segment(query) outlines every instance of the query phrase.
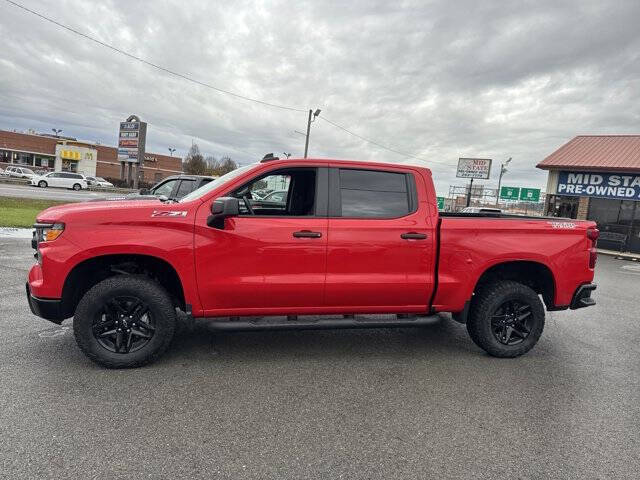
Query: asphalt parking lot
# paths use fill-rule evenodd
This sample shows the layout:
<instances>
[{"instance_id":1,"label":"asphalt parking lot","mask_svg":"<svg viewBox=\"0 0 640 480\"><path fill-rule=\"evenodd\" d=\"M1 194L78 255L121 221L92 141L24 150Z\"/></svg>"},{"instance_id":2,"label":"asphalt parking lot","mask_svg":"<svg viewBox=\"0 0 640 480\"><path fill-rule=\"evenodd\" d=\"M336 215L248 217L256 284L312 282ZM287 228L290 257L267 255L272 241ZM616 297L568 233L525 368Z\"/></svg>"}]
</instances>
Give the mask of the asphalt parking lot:
<instances>
[{"instance_id":1,"label":"asphalt parking lot","mask_svg":"<svg viewBox=\"0 0 640 480\"><path fill-rule=\"evenodd\" d=\"M94 365L77 350L68 320L60 327L29 314L23 284L33 256L27 239L0 238L0 275L3 287L0 307L0 478L359 478L637 478L640 467L640 328L638 324L638 295L640 291L640 264L601 256L596 274L598 306L573 312L548 313L546 330L538 346L524 357L511 360L490 358L470 341L464 327L444 317L426 329L395 329L213 334L202 321L182 328L170 353L151 366L135 370L109 371Z\"/></svg>"}]
</instances>

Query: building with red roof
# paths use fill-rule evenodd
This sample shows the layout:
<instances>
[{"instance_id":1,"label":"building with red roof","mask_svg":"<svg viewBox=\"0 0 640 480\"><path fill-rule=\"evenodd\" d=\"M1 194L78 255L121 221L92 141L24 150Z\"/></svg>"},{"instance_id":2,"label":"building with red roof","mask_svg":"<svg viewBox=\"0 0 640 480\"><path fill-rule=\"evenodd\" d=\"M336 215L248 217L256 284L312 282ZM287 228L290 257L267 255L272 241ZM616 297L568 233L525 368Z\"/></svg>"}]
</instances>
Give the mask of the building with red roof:
<instances>
[{"instance_id":1,"label":"building with red roof","mask_svg":"<svg viewBox=\"0 0 640 480\"><path fill-rule=\"evenodd\" d=\"M547 194L545 207L547 214L554 216L593 220L597 222L601 232L599 243L602 247L640 252L640 135L581 135L574 138L544 159L537 167L548 171Z\"/></svg>"}]
</instances>

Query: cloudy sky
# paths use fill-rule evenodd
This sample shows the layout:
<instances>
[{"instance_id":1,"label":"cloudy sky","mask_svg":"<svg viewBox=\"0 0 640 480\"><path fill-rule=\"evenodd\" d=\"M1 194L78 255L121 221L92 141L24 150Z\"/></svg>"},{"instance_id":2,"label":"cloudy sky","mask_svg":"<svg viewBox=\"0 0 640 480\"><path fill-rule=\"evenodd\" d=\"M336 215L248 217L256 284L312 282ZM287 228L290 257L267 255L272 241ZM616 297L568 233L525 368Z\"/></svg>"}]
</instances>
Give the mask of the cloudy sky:
<instances>
[{"instance_id":1,"label":"cloudy sky","mask_svg":"<svg viewBox=\"0 0 640 480\"><path fill-rule=\"evenodd\" d=\"M392 2L387 0L317 1L180 1L68 0L19 2L59 22L144 59L207 84L256 99L304 110L319 108L327 119L378 143L425 160L432 169L439 193L446 193L450 184L463 184L455 178L455 166L460 155L493 158L495 163L514 157L504 185L544 187L546 174L534 168L536 163L577 134L640 133L640 4L638 0L583 1L438 1ZM183 156L194 140L206 154L229 155L240 163L249 163L269 152L302 155L305 137L294 132L306 129L307 113L270 107L229 96L160 71L94 43L0 0L0 129L63 130L65 134L114 146L119 122L133 112L149 123L147 150L165 154L171 145ZM384 150L319 119L312 125L310 156L403 161L408 156ZM491 183L497 183L498 165L494 165Z\"/></svg>"}]
</instances>

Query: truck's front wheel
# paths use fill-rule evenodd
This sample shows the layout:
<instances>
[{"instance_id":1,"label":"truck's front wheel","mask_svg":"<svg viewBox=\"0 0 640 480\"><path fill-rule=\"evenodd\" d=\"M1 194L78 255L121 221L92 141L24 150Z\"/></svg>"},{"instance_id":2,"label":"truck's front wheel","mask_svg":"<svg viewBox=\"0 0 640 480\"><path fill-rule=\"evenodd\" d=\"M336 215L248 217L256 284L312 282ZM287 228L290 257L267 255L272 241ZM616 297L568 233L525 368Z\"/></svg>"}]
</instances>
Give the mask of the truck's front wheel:
<instances>
[{"instance_id":1,"label":"truck's front wheel","mask_svg":"<svg viewBox=\"0 0 640 480\"><path fill-rule=\"evenodd\" d=\"M498 357L517 357L529 351L538 341L543 331L545 318L544 307L537 293L527 286L513 281L500 281L481 288L474 296L472 307L467 324L467 329L473 341L481 348L491 355Z\"/></svg>"},{"instance_id":2,"label":"truck's front wheel","mask_svg":"<svg viewBox=\"0 0 640 480\"><path fill-rule=\"evenodd\" d=\"M76 310L73 324L76 341L84 353L93 361L108 368L118 368L137 367L152 362L166 350L173 339L176 322L176 313L170 298L166 291L158 284L147 278L130 275L120 275L105 279L91 288L80 301Z\"/></svg>"}]
</instances>

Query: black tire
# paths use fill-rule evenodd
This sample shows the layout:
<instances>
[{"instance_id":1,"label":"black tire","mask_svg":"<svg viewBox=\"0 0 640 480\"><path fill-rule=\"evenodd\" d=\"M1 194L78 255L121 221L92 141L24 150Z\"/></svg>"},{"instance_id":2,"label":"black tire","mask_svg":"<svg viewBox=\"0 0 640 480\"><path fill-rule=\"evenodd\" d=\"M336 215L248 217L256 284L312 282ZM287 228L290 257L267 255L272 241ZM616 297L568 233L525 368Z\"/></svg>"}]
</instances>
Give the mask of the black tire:
<instances>
[{"instance_id":1,"label":"black tire","mask_svg":"<svg viewBox=\"0 0 640 480\"><path fill-rule=\"evenodd\" d=\"M146 277L131 275L119 275L106 279L92 287L83 297L77 307L73 322L74 333L78 346L91 360L107 368L126 368L137 367L153 362L163 354L172 342L176 327L176 312L169 295L163 287ZM136 327L136 316L132 321L130 315L124 323L119 310L112 308L114 301L121 302L122 298L138 300L146 309L147 314L141 314ZM123 335L128 335L129 340L126 348L111 350L110 337L101 337L116 327L120 318L120 332L123 328L130 333L133 328L134 334L119 333L120 348L126 339ZM132 344L138 343L135 350L127 348ZM133 336L143 332L148 338L141 335Z\"/></svg>"},{"instance_id":2,"label":"black tire","mask_svg":"<svg viewBox=\"0 0 640 480\"><path fill-rule=\"evenodd\" d=\"M46 181L43 180L39 182L38 185L41 188L46 188L48 186Z\"/></svg>"},{"instance_id":3,"label":"black tire","mask_svg":"<svg viewBox=\"0 0 640 480\"><path fill-rule=\"evenodd\" d=\"M474 296L472 307L467 323L467 329L474 343L494 357L511 358L522 355L530 350L538 341L544 329L545 315L544 306L535 291L523 284L513 281L500 281L481 288Z\"/></svg>"},{"instance_id":4,"label":"black tire","mask_svg":"<svg viewBox=\"0 0 640 480\"><path fill-rule=\"evenodd\" d=\"M74 184L72 188L74 189L72 190L78 191L82 189L82 186L80 184L76 183L77 184Z\"/></svg>"}]
</instances>

